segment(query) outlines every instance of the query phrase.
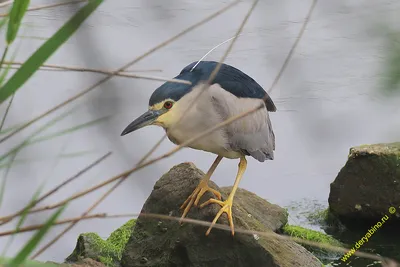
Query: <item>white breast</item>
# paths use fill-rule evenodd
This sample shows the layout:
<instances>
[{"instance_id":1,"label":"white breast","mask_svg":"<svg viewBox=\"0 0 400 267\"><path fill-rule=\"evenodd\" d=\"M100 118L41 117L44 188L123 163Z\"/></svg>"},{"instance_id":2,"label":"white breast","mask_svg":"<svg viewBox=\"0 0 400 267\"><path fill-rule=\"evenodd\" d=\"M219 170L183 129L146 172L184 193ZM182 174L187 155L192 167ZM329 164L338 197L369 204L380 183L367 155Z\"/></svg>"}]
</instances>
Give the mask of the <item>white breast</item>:
<instances>
[{"instance_id":1,"label":"white breast","mask_svg":"<svg viewBox=\"0 0 400 267\"><path fill-rule=\"evenodd\" d=\"M180 99L175 105L172 111L180 114L184 114L180 122L170 129L167 132L169 139L176 144L180 144L213 127L223 121L220 115L216 111L210 99L210 96L208 90L212 90L213 85L210 88L199 96L202 86L197 86L189 93ZM224 129L219 129L205 136L189 145L187 146L195 149L202 150L217 154L229 158L238 158L242 154L231 150ZM187 111L189 106L191 106L190 110Z\"/></svg>"}]
</instances>

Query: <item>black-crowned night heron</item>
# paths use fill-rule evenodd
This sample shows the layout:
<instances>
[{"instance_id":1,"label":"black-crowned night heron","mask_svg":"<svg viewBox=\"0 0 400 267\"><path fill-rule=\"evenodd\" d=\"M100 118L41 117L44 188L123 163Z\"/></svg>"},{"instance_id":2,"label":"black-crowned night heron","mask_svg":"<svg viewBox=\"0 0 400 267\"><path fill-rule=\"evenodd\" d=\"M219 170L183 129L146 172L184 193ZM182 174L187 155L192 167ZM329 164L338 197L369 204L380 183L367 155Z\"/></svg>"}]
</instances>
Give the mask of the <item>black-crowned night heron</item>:
<instances>
[{"instance_id":1,"label":"black-crowned night heron","mask_svg":"<svg viewBox=\"0 0 400 267\"><path fill-rule=\"evenodd\" d=\"M210 168L194 191L180 207L184 210L182 218L186 216L193 204L197 206L200 199L205 192L209 191L213 193L217 199L211 199L200 205L200 208L212 203L220 204L221 208L206 233L207 236L222 213L227 214L231 230L234 236L234 229L232 215L232 210L233 199L239 183L247 166L246 156L251 156L261 162L274 159L275 139L268 111L275 112L276 108L270 97L256 81L241 71L227 64L223 64L211 85L205 92L199 94L203 86L218 63L213 61L202 61L196 67L194 62L184 68L175 79L191 81L192 85L169 82L165 83L154 91L149 100L149 110L127 126L121 135L124 135L148 125L158 125L165 129L168 137L172 142L178 145L222 122L227 119L263 104L265 107L220 129L215 131L192 143L188 147L213 153L218 155ZM237 176L231 192L226 200L222 201L220 193L208 186L208 182L220 161L223 157L233 159L240 159Z\"/></svg>"}]
</instances>

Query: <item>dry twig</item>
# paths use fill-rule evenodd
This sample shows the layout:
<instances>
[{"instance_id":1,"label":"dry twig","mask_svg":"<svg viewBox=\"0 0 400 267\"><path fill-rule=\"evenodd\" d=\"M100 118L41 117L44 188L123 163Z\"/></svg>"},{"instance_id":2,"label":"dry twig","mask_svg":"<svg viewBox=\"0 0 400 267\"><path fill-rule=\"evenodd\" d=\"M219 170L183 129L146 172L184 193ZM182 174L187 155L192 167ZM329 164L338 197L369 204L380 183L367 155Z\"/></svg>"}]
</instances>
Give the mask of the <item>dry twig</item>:
<instances>
[{"instance_id":1,"label":"dry twig","mask_svg":"<svg viewBox=\"0 0 400 267\"><path fill-rule=\"evenodd\" d=\"M12 4L13 2L13 0L9 0L7 1L6 1L2 3L0 3L0 8L2 8Z\"/></svg>"},{"instance_id":2,"label":"dry twig","mask_svg":"<svg viewBox=\"0 0 400 267\"><path fill-rule=\"evenodd\" d=\"M240 0L236 0L218 11L207 17L201 21L187 28L176 35L172 37L160 44L156 46L132 61L126 64L117 70L112 74L105 77L86 89L63 102L57 105L31 120L4 137L0 139L0 143L3 142L37 121L43 118L62 107L72 102L88 93L94 89L101 84L107 81L113 77L117 73L123 71L159 49L163 47L187 33L191 31L205 23L221 14L240 2Z\"/></svg>"},{"instance_id":3,"label":"dry twig","mask_svg":"<svg viewBox=\"0 0 400 267\"><path fill-rule=\"evenodd\" d=\"M111 71L92 69L86 68L68 67L64 66L60 66L57 68L51 68L53 67L45 68L41 68L38 70L57 71L61 71L59 70L66 71L71 71L88 72L104 74L109 75L115 75L115 76L131 78L159 81L177 83L190 85L191 83L190 81L175 79L152 76L141 75L125 72L121 72L115 73ZM9 63L12 64L14 63Z\"/></svg>"},{"instance_id":4,"label":"dry twig","mask_svg":"<svg viewBox=\"0 0 400 267\"><path fill-rule=\"evenodd\" d=\"M0 217L0 225L3 225L10 221L16 217L22 215L25 211L30 209L37 205L37 204L58 191L60 189L78 178L83 174L92 168L97 165L102 161L106 159L107 157L111 155L111 152L109 152L104 155L77 173L73 176L64 181L59 185L54 188L36 200L28 204L27 206L13 214L4 217Z\"/></svg>"},{"instance_id":5,"label":"dry twig","mask_svg":"<svg viewBox=\"0 0 400 267\"><path fill-rule=\"evenodd\" d=\"M110 219L113 218L125 218L129 217L130 218L139 216L136 214L125 214L109 215L106 213L97 213L99 214L88 215L86 216L66 219L58 221L57 221L52 225L60 225L77 221L84 220L102 218ZM20 229L15 229L2 232L0 232L0 237L26 232L32 231L40 229L45 225L43 224L37 224L19 228Z\"/></svg>"},{"instance_id":6,"label":"dry twig","mask_svg":"<svg viewBox=\"0 0 400 267\"><path fill-rule=\"evenodd\" d=\"M312 14L318 1L319 0L313 0L313 1L303 24L300 30L295 42L291 48L279 72L272 84L267 92L270 93L272 92L286 68L293 54L293 53L301 39L306 28L308 24Z\"/></svg>"},{"instance_id":7,"label":"dry twig","mask_svg":"<svg viewBox=\"0 0 400 267\"><path fill-rule=\"evenodd\" d=\"M109 70L105 70L92 68L82 67L71 66L52 64L43 64L40 69L40 70L51 71L67 71L86 72L90 72L104 74L113 74L113 72ZM129 74L139 72L162 72L162 70L160 69L150 69L146 70L146 69L141 70L137 69L139 70L127 70L123 72L119 72L115 74L115 76L119 76L121 74ZM24 64L23 62L8 61L4 61L4 64L12 65L16 65L20 66Z\"/></svg>"},{"instance_id":8,"label":"dry twig","mask_svg":"<svg viewBox=\"0 0 400 267\"><path fill-rule=\"evenodd\" d=\"M74 221L68 226L59 234L36 252L30 259L34 259L44 252L47 249L56 242L66 233L74 227L80 220L79 219L75 221ZM113 190L114 189L124 180L121 179L107 192L86 211L81 215L81 218L86 216L100 204Z\"/></svg>"}]
</instances>

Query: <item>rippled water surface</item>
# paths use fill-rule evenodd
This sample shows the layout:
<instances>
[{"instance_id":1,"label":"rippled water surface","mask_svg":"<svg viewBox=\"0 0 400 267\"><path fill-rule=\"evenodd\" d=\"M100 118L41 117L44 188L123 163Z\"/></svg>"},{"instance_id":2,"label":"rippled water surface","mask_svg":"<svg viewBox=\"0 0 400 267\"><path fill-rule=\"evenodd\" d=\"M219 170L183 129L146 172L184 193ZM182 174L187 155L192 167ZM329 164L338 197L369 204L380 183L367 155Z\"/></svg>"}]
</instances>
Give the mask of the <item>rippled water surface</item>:
<instances>
[{"instance_id":1,"label":"rippled water surface","mask_svg":"<svg viewBox=\"0 0 400 267\"><path fill-rule=\"evenodd\" d=\"M385 29L399 25L400 2L387 0L373 1L320 1L299 45L287 69L271 95L278 108L271 116L277 142L275 160L263 163L249 159L248 169L240 186L255 193L271 202L284 206L299 206L291 211L290 223L310 226L302 214L318 205L326 208L330 184L346 160L349 147L361 144L398 141L400 130L399 97L386 98L377 91L385 55ZM105 122L45 142L35 143L20 152L8 176L5 201L0 214L7 214L25 205L38 187L46 180L45 189L52 188L108 151L113 151L113 155L107 161L90 171L81 179L44 202L50 204L132 167L164 133L160 128L150 127L123 137L119 134L133 119L147 109L149 96L162 82L115 77L63 110L77 107L72 114L47 130L48 134L96 119L109 116ZM226 5L230 1L150 0L115 0L105 2L87 21L84 25L47 63L87 67L113 70L132 60L156 45ZM260 1L245 27L243 33L226 61L250 75L266 89L271 85L298 34L312 1ZM250 6L251 1L244 1L232 9L142 60L130 69L161 69L163 72L147 72L142 74L172 78L184 67L199 59L215 45L233 36ZM21 123L43 112L99 80L103 75L78 72L41 71L30 79L16 95L5 127ZM189 149L185 149L176 154L136 173L100 205L95 212L120 213L138 213L157 179L174 165L184 161L191 161L204 171L211 165L215 155ZM76 5L29 12L23 25L16 61L23 61L44 41L40 38L49 38L80 6ZM51 248L41 255L38 259L61 261L72 251L79 233L94 231L105 237L127 219L108 219L81 222ZM214 174L213 181L222 186L233 185L238 161L225 159ZM95 192L70 204L63 217L72 217L80 214L100 196L100 192ZM369 244L375 252L399 258L393 240L385 239ZM47 119L16 136L0 148L2 152L20 143ZM21 234L16 237L7 254L13 255L32 234ZM224 45L208 56L209 60L219 60L228 45ZM30 224L43 222L46 217L40 213L28 218ZM160 155L174 146L166 140L155 154ZM366 266L365 261L354 258L351 266ZM57 228L46 237L48 241L57 234ZM50 1L31 1L33 5L46 4Z\"/></svg>"}]
</instances>

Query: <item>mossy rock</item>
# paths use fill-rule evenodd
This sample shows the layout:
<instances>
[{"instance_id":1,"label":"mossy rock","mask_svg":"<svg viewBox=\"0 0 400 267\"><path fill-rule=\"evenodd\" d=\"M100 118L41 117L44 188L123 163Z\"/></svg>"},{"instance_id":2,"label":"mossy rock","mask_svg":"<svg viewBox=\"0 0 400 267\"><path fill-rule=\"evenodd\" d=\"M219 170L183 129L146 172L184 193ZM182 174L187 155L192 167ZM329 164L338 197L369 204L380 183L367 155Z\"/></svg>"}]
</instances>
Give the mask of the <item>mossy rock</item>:
<instances>
[{"instance_id":1,"label":"mossy rock","mask_svg":"<svg viewBox=\"0 0 400 267\"><path fill-rule=\"evenodd\" d=\"M271 233L272 237L267 237L236 232L233 237L231 232L214 228L209 235L205 237L206 227L189 223L180 224L172 220L156 219L141 215L138 219L131 237L126 245L121 262L122 267L137 267L141 266L164 267L189 266L196 267L210 266L229 267L264 266L277 267L296 267L300 266L319 267L323 264L305 248L293 241L274 238L275 232L282 228L287 222L287 211L279 206L272 204L256 195L243 189L239 188L235 196L232 212L235 229L242 229L259 231ZM182 214L180 206L196 187L205 174L190 163L183 163L174 167L160 179L156 183L153 190L142 208L142 213L160 214L178 217ZM216 203L201 208L193 207L188 214L188 218L211 222L220 208ZM210 180L209 186L221 192L222 199L227 199L227 194L232 188L220 188ZM199 202L202 203L213 196L210 192L206 192ZM227 224L227 218L225 214L218 219L218 223Z\"/></svg>"},{"instance_id":2,"label":"mossy rock","mask_svg":"<svg viewBox=\"0 0 400 267\"><path fill-rule=\"evenodd\" d=\"M85 258L90 258L97 261L102 263L107 266L112 267L118 266L122 256L122 253L128 240L131 235L136 220L132 219L116 230L105 240L101 238L98 234L94 233L83 233L78 237L77 244L74 250L71 255L66 258L66 262L78 262Z\"/></svg>"},{"instance_id":3,"label":"mossy rock","mask_svg":"<svg viewBox=\"0 0 400 267\"><path fill-rule=\"evenodd\" d=\"M391 225L398 229L400 222L400 161L400 142L396 143L365 145L351 148L345 166L341 169L331 187L329 199L330 212L334 215L346 226L352 228L358 228L362 225L369 226L381 220L382 216L389 215L390 219L384 228L386 231L394 227L387 227ZM393 214L389 214L388 208L394 207L398 210Z\"/></svg>"}]
</instances>

